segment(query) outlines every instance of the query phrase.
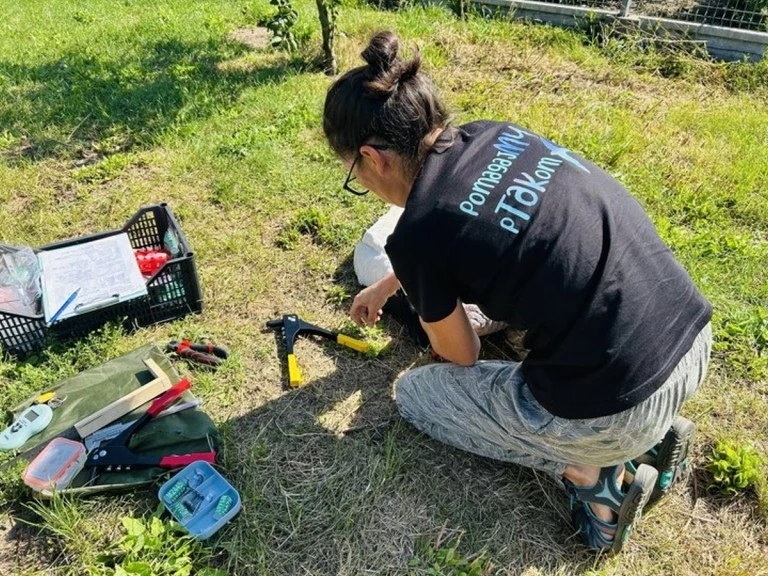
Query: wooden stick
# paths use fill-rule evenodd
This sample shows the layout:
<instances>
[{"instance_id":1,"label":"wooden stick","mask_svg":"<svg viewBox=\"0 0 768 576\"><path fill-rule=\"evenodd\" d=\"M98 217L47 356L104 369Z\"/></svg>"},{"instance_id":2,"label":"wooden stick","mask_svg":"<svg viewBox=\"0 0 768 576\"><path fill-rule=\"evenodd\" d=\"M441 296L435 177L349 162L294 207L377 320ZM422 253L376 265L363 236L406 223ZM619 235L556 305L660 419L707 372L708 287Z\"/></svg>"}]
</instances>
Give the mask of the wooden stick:
<instances>
[{"instance_id":1,"label":"wooden stick","mask_svg":"<svg viewBox=\"0 0 768 576\"><path fill-rule=\"evenodd\" d=\"M170 380L153 360L149 359L144 361L155 379L78 422L74 426L80 437L83 438L104 427L168 390L171 386Z\"/></svg>"},{"instance_id":2,"label":"wooden stick","mask_svg":"<svg viewBox=\"0 0 768 576\"><path fill-rule=\"evenodd\" d=\"M171 382L167 377L165 373L157 364L154 360L150 359L144 360L144 364L148 367L150 372L153 376L154 380L163 379L167 382L169 387L171 386Z\"/></svg>"}]
</instances>

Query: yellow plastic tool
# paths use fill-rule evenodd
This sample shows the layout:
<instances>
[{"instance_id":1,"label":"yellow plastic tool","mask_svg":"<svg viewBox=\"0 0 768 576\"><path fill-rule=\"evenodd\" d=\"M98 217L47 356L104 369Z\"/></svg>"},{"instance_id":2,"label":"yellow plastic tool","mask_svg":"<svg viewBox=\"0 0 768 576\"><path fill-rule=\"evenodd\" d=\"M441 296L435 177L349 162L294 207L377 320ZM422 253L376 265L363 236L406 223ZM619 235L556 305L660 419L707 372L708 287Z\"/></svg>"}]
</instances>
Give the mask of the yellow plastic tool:
<instances>
[{"instance_id":1,"label":"yellow plastic tool","mask_svg":"<svg viewBox=\"0 0 768 576\"><path fill-rule=\"evenodd\" d=\"M45 404L57 396L55 391L50 391L41 394L33 401L37 404Z\"/></svg>"},{"instance_id":2,"label":"yellow plastic tool","mask_svg":"<svg viewBox=\"0 0 768 576\"><path fill-rule=\"evenodd\" d=\"M293 348L297 336L303 333L316 335L330 339L342 345L360 352L366 352L369 348L369 344L346 335L324 329L301 320L294 314L288 314L279 319L269 321L265 324L270 328L278 328L282 330L283 341L287 355L289 382L292 387L299 386L304 382L294 354Z\"/></svg>"},{"instance_id":3,"label":"yellow plastic tool","mask_svg":"<svg viewBox=\"0 0 768 576\"><path fill-rule=\"evenodd\" d=\"M290 353L287 357L288 362L289 380L290 385L293 387L299 386L303 382L303 378L301 372L299 368L294 354Z\"/></svg>"},{"instance_id":4,"label":"yellow plastic tool","mask_svg":"<svg viewBox=\"0 0 768 576\"><path fill-rule=\"evenodd\" d=\"M340 344L352 349L362 352L367 352L369 349L369 344L367 343L342 334L337 334L336 341Z\"/></svg>"}]
</instances>

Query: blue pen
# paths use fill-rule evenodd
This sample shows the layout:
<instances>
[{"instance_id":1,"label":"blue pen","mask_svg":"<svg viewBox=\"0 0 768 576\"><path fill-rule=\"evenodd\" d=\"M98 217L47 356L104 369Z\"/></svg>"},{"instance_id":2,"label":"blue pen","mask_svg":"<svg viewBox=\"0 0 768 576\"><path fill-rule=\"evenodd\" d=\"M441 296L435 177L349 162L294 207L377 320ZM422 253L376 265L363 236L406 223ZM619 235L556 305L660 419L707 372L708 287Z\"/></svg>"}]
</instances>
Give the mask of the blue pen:
<instances>
[{"instance_id":1,"label":"blue pen","mask_svg":"<svg viewBox=\"0 0 768 576\"><path fill-rule=\"evenodd\" d=\"M78 288L71 294L60 308L56 312L50 319L49 324L53 324L61 315L69 305L71 305L77 296L81 288Z\"/></svg>"}]
</instances>

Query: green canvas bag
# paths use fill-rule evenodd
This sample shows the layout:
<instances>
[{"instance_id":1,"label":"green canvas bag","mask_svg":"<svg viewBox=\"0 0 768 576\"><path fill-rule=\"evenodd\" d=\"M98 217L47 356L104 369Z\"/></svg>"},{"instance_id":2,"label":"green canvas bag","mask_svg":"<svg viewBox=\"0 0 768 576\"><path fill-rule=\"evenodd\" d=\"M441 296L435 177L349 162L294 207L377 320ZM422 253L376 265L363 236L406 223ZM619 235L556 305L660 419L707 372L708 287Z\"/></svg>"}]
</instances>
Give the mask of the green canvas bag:
<instances>
[{"instance_id":1,"label":"green canvas bag","mask_svg":"<svg viewBox=\"0 0 768 576\"><path fill-rule=\"evenodd\" d=\"M53 411L53 419L45 430L29 439L19 450L19 458L30 460L40 452L52 438L61 436L80 441L74 429L74 424L151 381L154 377L145 364L146 359L153 359L173 384L179 381L179 376L164 353L154 344L149 344L120 357L58 382L52 387L42 390L12 410L15 418L31 405L40 393L54 389L60 398L66 396L66 400ZM152 419L131 436L128 447L138 455L165 455L215 451L220 459L221 439L213 421L200 408L192 408L174 414ZM75 477L68 488L58 492L88 494L97 492L125 490L152 483L170 471L162 468L138 468L126 471L100 471L93 481L89 482L89 470L85 469ZM137 418L146 411L150 402L114 422L126 422ZM180 401L194 400L194 396L189 390L181 397Z\"/></svg>"}]
</instances>

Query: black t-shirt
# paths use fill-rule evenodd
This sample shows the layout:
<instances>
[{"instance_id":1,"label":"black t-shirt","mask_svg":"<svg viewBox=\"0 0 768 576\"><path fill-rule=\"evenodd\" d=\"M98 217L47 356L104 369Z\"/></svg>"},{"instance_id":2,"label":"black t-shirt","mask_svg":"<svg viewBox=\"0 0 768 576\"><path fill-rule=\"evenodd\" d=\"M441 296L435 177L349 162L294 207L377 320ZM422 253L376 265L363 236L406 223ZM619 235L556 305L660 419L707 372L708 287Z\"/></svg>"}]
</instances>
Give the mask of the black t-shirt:
<instances>
[{"instance_id":1,"label":"black t-shirt","mask_svg":"<svg viewBox=\"0 0 768 576\"><path fill-rule=\"evenodd\" d=\"M550 413L567 418L590 418L614 414L635 406L659 389L711 317L711 308L656 231L639 203L616 180L594 164L534 133L512 124L484 121L446 130L428 156L412 188L403 214L385 246L395 273L414 307L426 322L440 321L453 311L458 301L477 304L488 317L527 330L525 345L530 351L522 367L534 396Z\"/></svg>"}]
</instances>

